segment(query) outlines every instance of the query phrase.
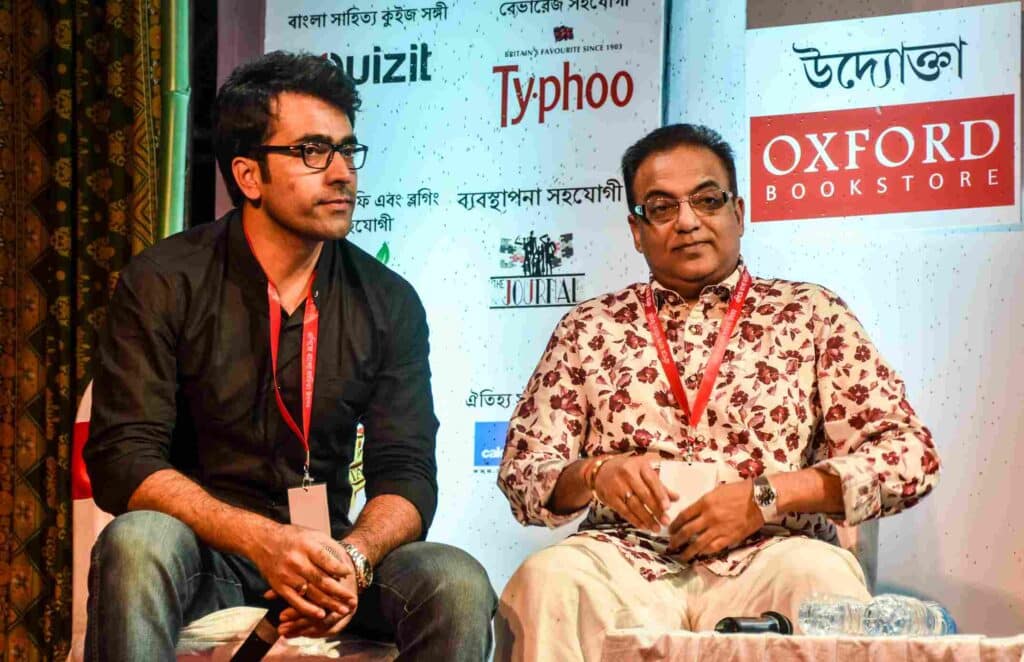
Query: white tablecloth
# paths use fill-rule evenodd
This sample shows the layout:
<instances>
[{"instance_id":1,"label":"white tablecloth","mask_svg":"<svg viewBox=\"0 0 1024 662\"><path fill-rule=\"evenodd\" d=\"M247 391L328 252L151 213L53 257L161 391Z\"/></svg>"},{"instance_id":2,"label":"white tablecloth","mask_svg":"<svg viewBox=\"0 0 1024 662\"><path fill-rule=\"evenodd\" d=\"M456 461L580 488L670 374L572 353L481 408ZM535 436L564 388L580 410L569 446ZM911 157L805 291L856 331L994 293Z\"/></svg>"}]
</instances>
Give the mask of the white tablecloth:
<instances>
[{"instance_id":1,"label":"white tablecloth","mask_svg":"<svg viewBox=\"0 0 1024 662\"><path fill-rule=\"evenodd\" d=\"M690 660L713 661L725 660L787 662L793 661L822 662L849 662L932 661L955 662L1024 662L1024 635L1007 638L989 638L977 635L914 638L826 637L738 634L724 635L712 632L665 631L631 628L608 631L604 642L602 658L605 662L664 660Z\"/></svg>"}]
</instances>

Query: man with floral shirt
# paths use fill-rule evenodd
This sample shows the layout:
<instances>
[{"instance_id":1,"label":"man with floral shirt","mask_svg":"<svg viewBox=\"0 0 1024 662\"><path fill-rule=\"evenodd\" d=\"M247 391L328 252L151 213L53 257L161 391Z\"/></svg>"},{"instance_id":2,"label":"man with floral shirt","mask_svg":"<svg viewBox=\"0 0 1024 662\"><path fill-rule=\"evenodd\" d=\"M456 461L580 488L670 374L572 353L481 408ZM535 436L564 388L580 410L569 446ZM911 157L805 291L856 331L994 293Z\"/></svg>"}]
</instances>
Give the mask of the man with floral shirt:
<instances>
[{"instance_id":1,"label":"man with floral shirt","mask_svg":"<svg viewBox=\"0 0 1024 662\"><path fill-rule=\"evenodd\" d=\"M659 128L626 150L622 163L633 241L650 266L651 279L580 304L559 322L512 417L498 480L519 522L556 527L589 510L577 534L528 558L505 587L499 610L498 658L575 660L598 658L606 628L639 625L709 631L721 617L775 610L794 618L800 601L812 590L869 597L857 559L837 545L836 519L850 525L902 511L931 491L937 481L939 461L930 435L906 400L903 382L880 356L861 325L838 296L818 285L752 276L740 257L745 202L737 194L732 149L711 129L683 124ZM672 461L711 471L717 485L670 520L666 512L679 495L659 478L663 463Z\"/></svg>"}]
</instances>

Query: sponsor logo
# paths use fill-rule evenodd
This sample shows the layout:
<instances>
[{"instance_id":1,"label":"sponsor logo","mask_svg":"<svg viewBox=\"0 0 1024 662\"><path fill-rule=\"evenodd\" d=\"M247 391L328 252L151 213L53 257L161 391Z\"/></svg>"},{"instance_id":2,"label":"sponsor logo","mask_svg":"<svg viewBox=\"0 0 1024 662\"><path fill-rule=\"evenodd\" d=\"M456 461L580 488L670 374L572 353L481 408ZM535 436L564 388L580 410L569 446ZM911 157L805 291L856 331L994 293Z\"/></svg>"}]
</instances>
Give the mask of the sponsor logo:
<instances>
[{"instance_id":1,"label":"sponsor logo","mask_svg":"<svg viewBox=\"0 0 1024 662\"><path fill-rule=\"evenodd\" d=\"M555 43L568 40L574 40L573 28L565 26L558 26L553 29Z\"/></svg>"},{"instance_id":2,"label":"sponsor logo","mask_svg":"<svg viewBox=\"0 0 1024 662\"><path fill-rule=\"evenodd\" d=\"M585 78L583 74L573 72L569 61L562 63L561 75L554 74L537 77L532 75L523 78L516 75L519 71L519 65L502 65L493 67L491 72L500 76L501 94L500 124L502 128L521 123L531 109L535 108L537 122L542 125L551 113L601 109L609 101L615 106L621 108L629 104L634 95L634 80L627 71L621 70L609 75L599 72L594 72Z\"/></svg>"},{"instance_id":3,"label":"sponsor logo","mask_svg":"<svg viewBox=\"0 0 1024 662\"><path fill-rule=\"evenodd\" d=\"M490 309L558 307L572 307L578 303L580 287L585 273L558 273L559 269L567 268L574 255L572 244L573 234L562 234L555 240L545 234L538 237L531 231L529 235L502 239L499 251L501 256L499 264L502 269L519 271L522 275L503 275L491 277L492 292Z\"/></svg>"},{"instance_id":4,"label":"sponsor logo","mask_svg":"<svg viewBox=\"0 0 1024 662\"><path fill-rule=\"evenodd\" d=\"M359 56L348 55L342 56L333 52L326 53L322 56L329 59L348 74L356 84L370 83L381 84L426 82L432 81L428 62L433 53L425 42L411 45L409 51L384 53L380 46L374 46L371 54Z\"/></svg>"},{"instance_id":5,"label":"sponsor logo","mask_svg":"<svg viewBox=\"0 0 1024 662\"><path fill-rule=\"evenodd\" d=\"M503 452L508 425L508 421L484 422L477 421L474 425L474 465L476 469L492 470L499 465Z\"/></svg>"},{"instance_id":6,"label":"sponsor logo","mask_svg":"<svg viewBox=\"0 0 1024 662\"><path fill-rule=\"evenodd\" d=\"M849 110L751 117L751 220L756 222L1014 205L1014 96L1007 95Z\"/></svg>"}]
</instances>

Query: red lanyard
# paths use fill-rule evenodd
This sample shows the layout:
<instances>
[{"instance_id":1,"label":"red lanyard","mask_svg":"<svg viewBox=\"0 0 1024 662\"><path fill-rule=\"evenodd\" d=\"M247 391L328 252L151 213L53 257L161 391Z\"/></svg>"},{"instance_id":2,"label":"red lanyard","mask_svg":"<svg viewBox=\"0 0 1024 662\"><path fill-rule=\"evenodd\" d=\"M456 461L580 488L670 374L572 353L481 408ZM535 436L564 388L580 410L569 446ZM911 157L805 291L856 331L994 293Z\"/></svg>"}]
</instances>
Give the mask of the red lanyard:
<instances>
[{"instance_id":1,"label":"red lanyard","mask_svg":"<svg viewBox=\"0 0 1024 662\"><path fill-rule=\"evenodd\" d=\"M312 482L310 471L310 449L309 434L316 370L316 360L318 340L318 311L312 293L312 289L316 274L315 270L311 275L306 290L306 299L303 322L301 357L301 380L300 384L303 426L301 430L283 402L277 376L278 351L280 342L281 314L281 302L279 292L268 276L267 292L270 327L270 344L275 398L280 413L285 422L302 443L305 451L305 460L303 470L303 486L308 487ZM243 227L250 250L255 258L255 252L247 230Z\"/></svg>"},{"instance_id":2,"label":"red lanyard","mask_svg":"<svg viewBox=\"0 0 1024 662\"><path fill-rule=\"evenodd\" d=\"M318 339L318 311L312 295L312 285L316 275L314 271L307 286L302 336L301 392L302 408L302 429L300 429L283 402L277 376L277 367L281 318L281 305L279 293L275 285L268 280L267 290L270 322L270 343L275 397L280 414L294 434L300 439L306 452L303 481L304 487L313 481L310 475L310 452L309 433L316 369L316 358Z\"/></svg>"},{"instance_id":3,"label":"red lanyard","mask_svg":"<svg viewBox=\"0 0 1024 662\"><path fill-rule=\"evenodd\" d=\"M654 300L653 287L649 286L644 293L644 304L648 327L651 333L664 371L677 402L687 416L690 428L694 429L707 406L714 383L720 370L723 357L731 335L742 313L744 303L752 283L752 279L747 270L743 269L729 305L726 315L721 324L718 335L691 409L682 385L678 369L675 363L663 329L658 317Z\"/></svg>"}]
</instances>

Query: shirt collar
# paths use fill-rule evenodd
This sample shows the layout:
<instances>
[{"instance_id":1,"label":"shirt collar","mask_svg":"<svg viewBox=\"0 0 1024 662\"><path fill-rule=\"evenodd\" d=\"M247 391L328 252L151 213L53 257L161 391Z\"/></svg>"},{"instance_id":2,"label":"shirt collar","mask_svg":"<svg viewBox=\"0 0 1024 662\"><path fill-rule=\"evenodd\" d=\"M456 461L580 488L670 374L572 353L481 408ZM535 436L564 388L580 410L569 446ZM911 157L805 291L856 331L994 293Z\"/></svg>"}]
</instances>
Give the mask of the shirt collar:
<instances>
[{"instance_id":1,"label":"shirt collar","mask_svg":"<svg viewBox=\"0 0 1024 662\"><path fill-rule=\"evenodd\" d=\"M257 310L265 310L267 298L267 276L253 254L245 235L240 212L236 207L224 217L228 225L228 270L238 277L238 281L245 297L254 303ZM312 288L314 300L319 306L320 302L327 293L333 280L332 275L337 263L338 241L325 241L317 263L316 274Z\"/></svg>"},{"instance_id":2,"label":"shirt collar","mask_svg":"<svg viewBox=\"0 0 1024 662\"><path fill-rule=\"evenodd\" d=\"M726 278L719 283L705 286L702 290L699 299L705 303L715 304L728 302L732 295L733 290L738 283L745 265L742 256L740 256L737 266ZM684 300L678 293L664 286L651 275L650 281L659 309L665 305L682 305Z\"/></svg>"}]
</instances>

